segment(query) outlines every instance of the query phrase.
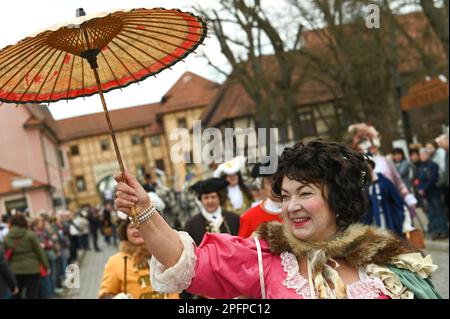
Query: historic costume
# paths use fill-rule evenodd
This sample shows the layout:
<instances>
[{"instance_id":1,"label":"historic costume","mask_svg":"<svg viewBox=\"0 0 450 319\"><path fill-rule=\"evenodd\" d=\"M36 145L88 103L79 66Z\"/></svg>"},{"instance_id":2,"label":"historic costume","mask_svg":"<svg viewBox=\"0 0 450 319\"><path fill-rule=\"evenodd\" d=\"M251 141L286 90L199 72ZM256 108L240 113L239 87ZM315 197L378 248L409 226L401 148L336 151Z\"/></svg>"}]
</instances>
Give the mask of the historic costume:
<instances>
[{"instance_id":1,"label":"historic costume","mask_svg":"<svg viewBox=\"0 0 450 319\"><path fill-rule=\"evenodd\" d=\"M329 240L316 242L306 242L298 239L279 223L264 223L258 231L260 239L235 237L227 234L207 234L199 247L195 246L191 237L182 231L178 234L185 248L177 264L167 269L152 256L151 263L151 280L155 288L160 291L179 291L186 289L191 293L207 295L214 298L234 298L238 296L247 296L255 298L365 298L440 298L429 279L431 274L438 267L432 264L431 256L422 257L420 253L408 248L398 239L385 230L357 224L352 225ZM360 280L345 285L335 269L339 265L335 260L344 259L358 268ZM308 275L302 275L299 270L298 259L307 258Z\"/></svg>"},{"instance_id":2,"label":"historic costume","mask_svg":"<svg viewBox=\"0 0 450 319\"><path fill-rule=\"evenodd\" d=\"M239 227L240 218L236 214L223 210L220 206L213 212L208 212L199 202L198 204L200 213L196 215L186 222L185 229L194 240L197 245L200 244L205 234L209 232L214 233L226 233L234 235L237 235ZM211 178L192 185L190 189L195 192L200 196L203 194L214 193L220 194L218 193L227 186L227 182L223 179L219 178Z\"/></svg>"},{"instance_id":3,"label":"historic costume","mask_svg":"<svg viewBox=\"0 0 450 319\"><path fill-rule=\"evenodd\" d=\"M221 207L219 207L218 210L213 213L206 212L202 208L202 213L195 216L189 220L186 224L185 230L187 231L194 240L194 241L199 246L203 238L206 233L226 233L234 235L238 234L240 218L236 214L225 211L222 211ZM207 218L208 214L211 214L211 218Z\"/></svg>"},{"instance_id":4,"label":"historic costume","mask_svg":"<svg viewBox=\"0 0 450 319\"><path fill-rule=\"evenodd\" d=\"M248 237L258 228L260 224L267 222L274 221L282 222L281 213L281 205L275 202L268 198L262 201L257 205L251 208L244 213L241 217L238 235L241 237L246 238Z\"/></svg>"},{"instance_id":5,"label":"historic costume","mask_svg":"<svg viewBox=\"0 0 450 319\"><path fill-rule=\"evenodd\" d=\"M415 216L415 207L418 202L415 196L410 191L400 176L393 162L388 158L379 154L370 154L369 149L375 147L377 150L381 145L380 136L378 131L372 126L363 123L359 123L348 126L348 131L352 136L352 148L371 156L371 161L375 164L374 173L380 173L394 184L408 208L408 209L403 210L404 217L403 218L403 231L408 232L414 229L411 218Z\"/></svg>"},{"instance_id":6,"label":"historic costume","mask_svg":"<svg viewBox=\"0 0 450 319\"><path fill-rule=\"evenodd\" d=\"M281 213L281 202L276 202L269 198L267 198L249 209L241 215L241 217L238 236L245 238L250 236L257 229L259 225L266 222L275 221L282 222ZM253 168L251 172L250 176L257 179L266 178L268 177L271 178L272 174L265 174L260 170L261 166L268 166L265 164L257 163Z\"/></svg>"},{"instance_id":7,"label":"historic costume","mask_svg":"<svg viewBox=\"0 0 450 319\"><path fill-rule=\"evenodd\" d=\"M223 208L227 211L229 211L240 215L244 212L252 205L253 199L251 195L247 190L246 192L241 181L236 185L228 185L226 189L226 199ZM231 175L238 174L240 179L241 179L240 172L245 166L246 158L242 156L238 156L227 162L220 164L214 172L213 176L217 178L222 177L226 175Z\"/></svg>"},{"instance_id":8,"label":"historic costume","mask_svg":"<svg viewBox=\"0 0 450 319\"><path fill-rule=\"evenodd\" d=\"M363 218L363 222L366 224L373 224L379 227L391 230L399 236L403 236L404 231L403 230L405 204L403 201L394 184L380 173L376 173L377 178L372 183L369 188L370 210Z\"/></svg>"},{"instance_id":9,"label":"historic costume","mask_svg":"<svg viewBox=\"0 0 450 319\"><path fill-rule=\"evenodd\" d=\"M127 241L120 242L120 252L110 257L105 267L99 293L100 298L106 295L116 295L124 291L124 257L127 256L127 291L133 299L179 299L178 293L161 293L154 290L150 282L148 260L150 256L144 245L136 246Z\"/></svg>"}]
</instances>

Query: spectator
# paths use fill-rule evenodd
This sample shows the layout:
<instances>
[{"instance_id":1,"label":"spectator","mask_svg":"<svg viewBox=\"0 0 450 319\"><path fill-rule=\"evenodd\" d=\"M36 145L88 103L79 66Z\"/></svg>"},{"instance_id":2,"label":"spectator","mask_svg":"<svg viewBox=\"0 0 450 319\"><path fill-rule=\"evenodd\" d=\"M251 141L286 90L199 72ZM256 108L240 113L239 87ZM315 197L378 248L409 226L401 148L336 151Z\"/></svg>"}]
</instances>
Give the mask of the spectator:
<instances>
[{"instance_id":1,"label":"spectator","mask_svg":"<svg viewBox=\"0 0 450 319\"><path fill-rule=\"evenodd\" d=\"M421 207L423 208L423 202L422 198L419 194L417 189L418 183L419 185L418 172L420 164L419 150L412 148L414 149L410 149L409 153L410 157L412 172L412 184L414 196L416 197L418 202L416 206Z\"/></svg>"},{"instance_id":2,"label":"spectator","mask_svg":"<svg viewBox=\"0 0 450 319\"><path fill-rule=\"evenodd\" d=\"M70 244L70 252L69 263L73 263L77 261L78 257L78 250L80 246L80 228L77 224L72 213L71 212L68 223L69 224Z\"/></svg>"},{"instance_id":3,"label":"spectator","mask_svg":"<svg viewBox=\"0 0 450 319\"><path fill-rule=\"evenodd\" d=\"M69 224L63 220L63 215L58 214L54 221L53 226L58 237L59 244L60 250L59 255L57 259L58 273L56 284L57 289L62 288L62 283L65 277L65 272L68 262L70 255L70 235Z\"/></svg>"},{"instance_id":4,"label":"spectator","mask_svg":"<svg viewBox=\"0 0 450 319\"><path fill-rule=\"evenodd\" d=\"M419 153L421 161L419 168L418 177L419 182L417 188L425 203L426 212L429 220L428 231L433 240L438 239L443 239L448 238L448 220L446 215L445 215L441 199L441 193L437 185L439 170L438 165L430 159L431 152L429 148L421 148Z\"/></svg>"},{"instance_id":5,"label":"spectator","mask_svg":"<svg viewBox=\"0 0 450 319\"><path fill-rule=\"evenodd\" d=\"M396 168L399 174L409 191L409 192L413 192L412 180L413 176L413 170L411 164L405 157L404 151L400 148L395 148L392 153L393 153L393 160Z\"/></svg>"},{"instance_id":6,"label":"spectator","mask_svg":"<svg viewBox=\"0 0 450 319\"><path fill-rule=\"evenodd\" d=\"M105 241L109 246L111 243L111 236L112 238L114 247L115 246L117 246L117 213L114 209L111 203L105 203L105 208L104 206L103 214L102 229Z\"/></svg>"},{"instance_id":7,"label":"spectator","mask_svg":"<svg viewBox=\"0 0 450 319\"><path fill-rule=\"evenodd\" d=\"M34 299L38 298L41 265L44 269L49 269L49 265L48 260L35 234L28 229L28 224L24 215L17 212L11 219L11 228L5 240L6 249L10 249L12 253L10 260L10 265L11 269L15 275L18 283L19 292L13 298L21 298L24 292L27 299Z\"/></svg>"},{"instance_id":8,"label":"spectator","mask_svg":"<svg viewBox=\"0 0 450 319\"><path fill-rule=\"evenodd\" d=\"M9 299L13 295L17 294L19 290L17 284L16 280L13 273L11 271L5 258L3 249L0 244L0 299Z\"/></svg>"},{"instance_id":9,"label":"spectator","mask_svg":"<svg viewBox=\"0 0 450 319\"><path fill-rule=\"evenodd\" d=\"M90 250L89 243L89 234L90 230L89 228L88 213L86 209L82 209L77 215L75 219L77 226L78 224L80 235L80 245L83 250Z\"/></svg>"},{"instance_id":10,"label":"spectator","mask_svg":"<svg viewBox=\"0 0 450 319\"><path fill-rule=\"evenodd\" d=\"M99 230L101 226L101 222L98 210L95 208L91 207L88 212L89 231L91 236L94 248L96 252L100 252L101 250L98 246L98 230Z\"/></svg>"},{"instance_id":11,"label":"spectator","mask_svg":"<svg viewBox=\"0 0 450 319\"><path fill-rule=\"evenodd\" d=\"M50 266L50 272L45 275L41 274L40 281L40 290L39 294L41 299L48 299L53 298L54 294L54 290L56 286L57 277L57 265L56 265L59 248L57 241L57 237L48 221L48 217L46 214L42 214L37 218L36 218L33 224L33 229L39 241L41 246L44 250Z\"/></svg>"},{"instance_id":12,"label":"spectator","mask_svg":"<svg viewBox=\"0 0 450 319\"><path fill-rule=\"evenodd\" d=\"M446 156L445 151L444 149L439 147L436 141L431 141L426 144L426 147L429 151L431 158L431 160L437 164L438 166L438 177L437 184L436 184L439 188L445 185L445 165L446 167L445 160Z\"/></svg>"}]
</instances>

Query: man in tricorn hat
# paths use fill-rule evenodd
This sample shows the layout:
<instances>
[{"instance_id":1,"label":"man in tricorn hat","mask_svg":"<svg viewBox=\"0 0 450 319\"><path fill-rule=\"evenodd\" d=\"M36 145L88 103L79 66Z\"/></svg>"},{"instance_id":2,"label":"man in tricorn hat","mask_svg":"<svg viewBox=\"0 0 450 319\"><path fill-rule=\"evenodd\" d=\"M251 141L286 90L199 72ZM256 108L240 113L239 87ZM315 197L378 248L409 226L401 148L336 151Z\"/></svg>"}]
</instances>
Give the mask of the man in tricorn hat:
<instances>
[{"instance_id":1,"label":"man in tricorn hat","mask_svg":"<svg viewBox=\"0 0 450 319\"><path fill-rule=\"evenodd\" d=\"M240 217L233 213L222 210L221 204L223 197L221 191L228 185L227 181L221 178L211 178L198 182L190 187L191 190L197 193L201 213L196 215L186 222L185 229L194 240L197 245L200 245L204 235L206 232L221 233L228 233L232 235L237 235L239 226Z\"/></svg>"},{"instance_id":2,"label":"man in tricorn hat","mask_svg":"<svg viewBox=\"0 0 450 319\"><path fill-rule=\"evenodd\" d=\"M272 174L264 173L262 172L261 167L268 166L268 162L267 164L256 163L251 172L251 177L256 178L261 180L261 188L265 194L266 198L256 205L252 207L245 212L241 216L239 231L238 235L241 237L246 238L250 236L257 229L260 224L271 221L275 221L282 222L281 215L281 201L272 194Z\"/></svg>"}]
</instances>

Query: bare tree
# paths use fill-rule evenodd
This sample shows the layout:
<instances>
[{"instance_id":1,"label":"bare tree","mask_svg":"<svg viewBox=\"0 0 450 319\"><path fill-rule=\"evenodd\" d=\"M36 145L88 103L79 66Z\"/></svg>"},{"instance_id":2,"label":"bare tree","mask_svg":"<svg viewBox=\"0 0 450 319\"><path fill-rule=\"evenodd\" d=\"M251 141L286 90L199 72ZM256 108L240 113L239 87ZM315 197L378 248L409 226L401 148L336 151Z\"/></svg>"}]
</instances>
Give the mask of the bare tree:
<instances>
[{"instance_id":1,"label":"bare tree","mask_svg":"<svg viewBox=\"0 0 450 319\"><path fill-rule=\"evenodd\" d=\"M415 26L418 30L410 30L412 24L404 25L405 21L410 20L416 24L424 16L419 13L402 17L398 15L400 11L390 10L394 2L397 7L407 4L408 0L389 1L349 0L313 0L309 1L294 0L290 2L297 8L299 13L307 22L306 28L312 31L305 33L307 37L306 46L299 51L314 63L315 78L325 83L332 83L339 96L338 103L342 104L352 121L368 121L383 129L383 137L389 146L390 141L403 133L400 123L402 114L400 106L401 92L407 82L427 74L440 72L439 61L443 61L439 54L430 49L435 39L427 33L429 29L426 23ZM369 29L366 25L369 4L377 4L381 14L380 28Z\"/></svg>"},{"instance_id":2,"label":"bare tree","mask_svg":"<svg viewBox=\"0 0 450 319\"><path fill-rule=\"evenodd\" d=\"M366 121L383 128L383 137L387 144L402 133L400 104L401 90L411 81L415 81L425 74L434 75L441 70L442 59L439 53L432 50L436 36L429 33L433 29L443 44L447 43L446 52L448 57L448 37L442 28L448 20L442 10L421 0L290 0L277 2L285 5L284 14L289 16L290 22L281 27L273 17L277 12L261 5L262 1L220 0L218 8L209 10L201 8L197 9L209 18L212 30L219 42L223 53L233 69L228 78L238 81L245 89L257 107L256 122L258 126L285 128L291 125L296 139L301 139L302 132L297 113L299 90L306 81L314 81L327 88L334 98L334 104L345 110L345 115L350 122ZM416 4L416 8L423 8L422 21L424 17L434 28L422 23L414 29L399 16L404 6ZM382 16L380 28L369 29L366 24L369 4L375 4L380 8ZM342 136L344 123L339 123L335 123L331 118L325 121L334 139ZM291 35L283 37L285 30L291 30ZM444 0L444 7L448 9L448 0ZM287 136L281 132L282 140ZM218 66L213 66L222 73Z\"/></svg>"},{"instance_id":3,"label":"bare tree","mask_svg":"<svg viewBox=\"0 0 450 319\"><path fill-rule=\"evenodd\" d=\"M444 49L446 53L448 60L449 54L449 22L448 18L449 10L449 0L444 0L442 9L438 8L435 1L425 0L419 0L420 4L423 9L423 11L429 22L434 31L441 42Z\"/></svg>"},{"instance_id":4,"label":"bare tree","mask_svg":"<svg viewBox=\"0 0 450 319\"><path fill-rule=\"evenodd\" d=\"M308 65L299 64L297 49L303 27L298 21L291 20L289 27L281 28L276 26L262 6L259 0L250 1L238 0L219 0L219 7L215 9L197 8L197 10L208 18L213 32L219 41L222 52L232 68L229 80L235 79L242 85L257 107L255 121L259 127L279 127L281 143L287 141L287 129L289 124L293 129L295 139L299 139L300 132L296 115L296 107L295 94L304 81L304 72ZM282 32L287 29L297 31L293 41L284 40ZM222 69L210 62L213 67L221 73L225 73Z\"/></svg>"}]
</instances>

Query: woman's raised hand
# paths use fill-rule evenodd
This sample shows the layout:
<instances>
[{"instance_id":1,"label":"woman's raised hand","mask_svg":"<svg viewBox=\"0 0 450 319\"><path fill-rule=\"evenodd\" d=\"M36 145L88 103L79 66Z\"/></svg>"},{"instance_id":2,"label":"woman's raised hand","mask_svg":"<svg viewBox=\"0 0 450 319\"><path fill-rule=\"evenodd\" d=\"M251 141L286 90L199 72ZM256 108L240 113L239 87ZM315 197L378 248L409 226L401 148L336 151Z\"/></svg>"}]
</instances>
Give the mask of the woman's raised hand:
<instances>
[{"instance_id":1,"label":"woman's raised hand","mask_svg":"<svg viewBox=\"0 0 450 319\"><path fill-rule=\"evenodd\" d=\"M136 178L129 173L125 172L126 181L123 180L122 174L119 174L114 177L117 182L115 196L115 205L117 209L131 216L131 208L135 207L138 212L146 208L150 204L150 200L148 194L136 179Z\"/></svg>"}]
</instances>

